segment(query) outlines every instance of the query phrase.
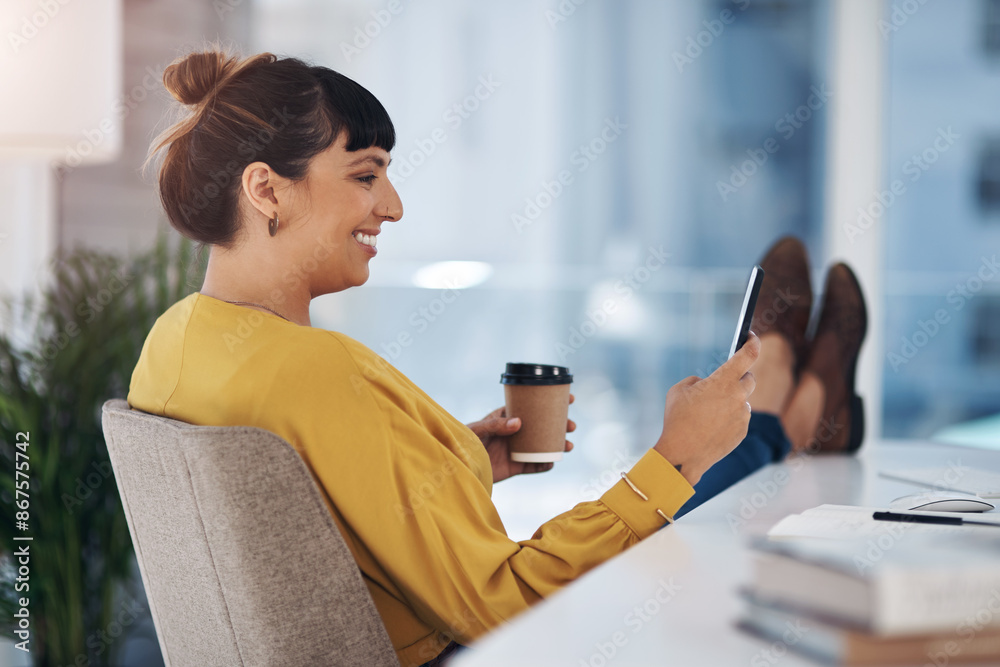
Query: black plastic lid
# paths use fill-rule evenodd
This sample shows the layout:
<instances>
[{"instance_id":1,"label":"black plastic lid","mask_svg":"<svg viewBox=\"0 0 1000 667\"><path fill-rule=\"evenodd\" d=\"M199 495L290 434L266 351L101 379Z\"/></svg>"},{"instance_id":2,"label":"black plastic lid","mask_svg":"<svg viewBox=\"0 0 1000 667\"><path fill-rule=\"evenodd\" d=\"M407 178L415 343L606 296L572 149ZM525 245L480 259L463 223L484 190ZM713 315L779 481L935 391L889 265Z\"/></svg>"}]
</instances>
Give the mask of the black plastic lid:
<instances>
[{"instance_id":1,"label":"black plastic lid","mask_svg":"<svg viewBox=\"0 0 1000 667\"><path fill-rule=\"evenodd\" d=\"M540 364L520 363L506 363L506 373L501 375L501 384L534 385L559 385L572 383L572 376L567 367Z\"/></svg>"}]
</instances>

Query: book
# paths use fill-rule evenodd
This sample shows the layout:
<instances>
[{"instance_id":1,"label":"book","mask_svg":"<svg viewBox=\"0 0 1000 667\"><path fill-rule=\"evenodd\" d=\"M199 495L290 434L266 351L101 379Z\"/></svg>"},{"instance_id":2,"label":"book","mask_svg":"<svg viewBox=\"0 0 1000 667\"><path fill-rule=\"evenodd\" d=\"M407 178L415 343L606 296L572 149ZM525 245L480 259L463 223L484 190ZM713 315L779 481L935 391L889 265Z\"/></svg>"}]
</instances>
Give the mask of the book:
<instances>
[{"instance_id":1,"label":"book","mask_svg":"<svg viewBox=\"0 0 1000 667\"><path fill-rule=\"evenodd\" d=\"M989 534L960 526L943 538L940 532L925 533L907 524L896 524L895 532L851 540L755 540L750 592L755 599L768 604L800 610L870 634L895 635L952 631L972 619L983 627L1000 625L1000 531L988 527Z\"/></svg>"},{"instance_id":2,"label":"book","mask_svg":"<svg viewBox=\"0 0 1000 667\"><path fill-rule=\"evenodd\" d=\"M942 665L1000 663L1000 627L982 628L978 630L971 626L932 633L910 634L890 636L876 635L851 627L846 627L821 616L806 615L794 610L759 602L750 596L745 614L737 623L740 628L773 643L779 653L789 649L825 663L847 665Z\"/></svg>"}]
</instances>

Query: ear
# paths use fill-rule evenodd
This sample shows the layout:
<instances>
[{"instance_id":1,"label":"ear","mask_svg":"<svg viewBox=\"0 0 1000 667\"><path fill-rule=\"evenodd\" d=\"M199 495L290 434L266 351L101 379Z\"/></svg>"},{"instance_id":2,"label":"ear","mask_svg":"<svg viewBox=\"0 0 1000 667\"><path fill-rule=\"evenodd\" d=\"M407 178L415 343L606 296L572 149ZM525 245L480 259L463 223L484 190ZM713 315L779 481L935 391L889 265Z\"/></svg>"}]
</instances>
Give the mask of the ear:
<instances>
[{"instance_id":1,"label":"ear","mask_svg":"<svg viewBox=\"0 0 1000 667\"><path fill-rule=\"evenodd\" d=\"M277 174L265 162L253 162L244 168L241 181L243 195L247 198L251 205L267 218L271 218L278 209L279 205L276 192L281 191L286 180Z\"/></svg>"}]
</instances>

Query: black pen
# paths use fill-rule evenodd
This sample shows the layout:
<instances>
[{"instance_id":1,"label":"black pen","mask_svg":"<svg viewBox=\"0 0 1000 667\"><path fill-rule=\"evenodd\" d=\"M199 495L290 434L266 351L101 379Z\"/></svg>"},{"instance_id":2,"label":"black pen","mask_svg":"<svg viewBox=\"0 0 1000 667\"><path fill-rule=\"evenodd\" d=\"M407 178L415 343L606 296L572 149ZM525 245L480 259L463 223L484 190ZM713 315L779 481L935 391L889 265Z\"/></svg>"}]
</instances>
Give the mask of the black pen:
<instances>
[{"instance_id":1,"label":"black pen","mask_svg":"<svg viewBox=\"0 0 1000 667\"><path fill-rule=\"evenodd\" d=\"M873 515L873 520L884 521L907 522L946 525L982 525L1000 527L998 523L983 521L977 521L965 519L959 517L897 513L886 511L876 511Z\"/></svg>"}]
</instances>

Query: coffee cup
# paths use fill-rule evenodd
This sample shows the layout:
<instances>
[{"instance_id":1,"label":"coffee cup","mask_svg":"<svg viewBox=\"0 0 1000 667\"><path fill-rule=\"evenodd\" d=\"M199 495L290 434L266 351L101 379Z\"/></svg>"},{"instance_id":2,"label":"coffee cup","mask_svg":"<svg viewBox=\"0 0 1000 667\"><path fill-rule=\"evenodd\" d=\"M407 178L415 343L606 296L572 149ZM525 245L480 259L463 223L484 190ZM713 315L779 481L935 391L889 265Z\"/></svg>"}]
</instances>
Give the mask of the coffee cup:
<instances>
[{"instance_id":1,"label":"coffee cup","mask_svg":"<svg viewBox=\"0 0 1000 667\"><path fill-rule=\"evenodd\" d=\"M504 386L506 413L507 418L521 418L521 428L509 438L510 460L521 462L552 462L561 460L565 447L570 388L572 377L567 367L527 363L508 363L500 381Z\"/></svg>"}]
</instances>

